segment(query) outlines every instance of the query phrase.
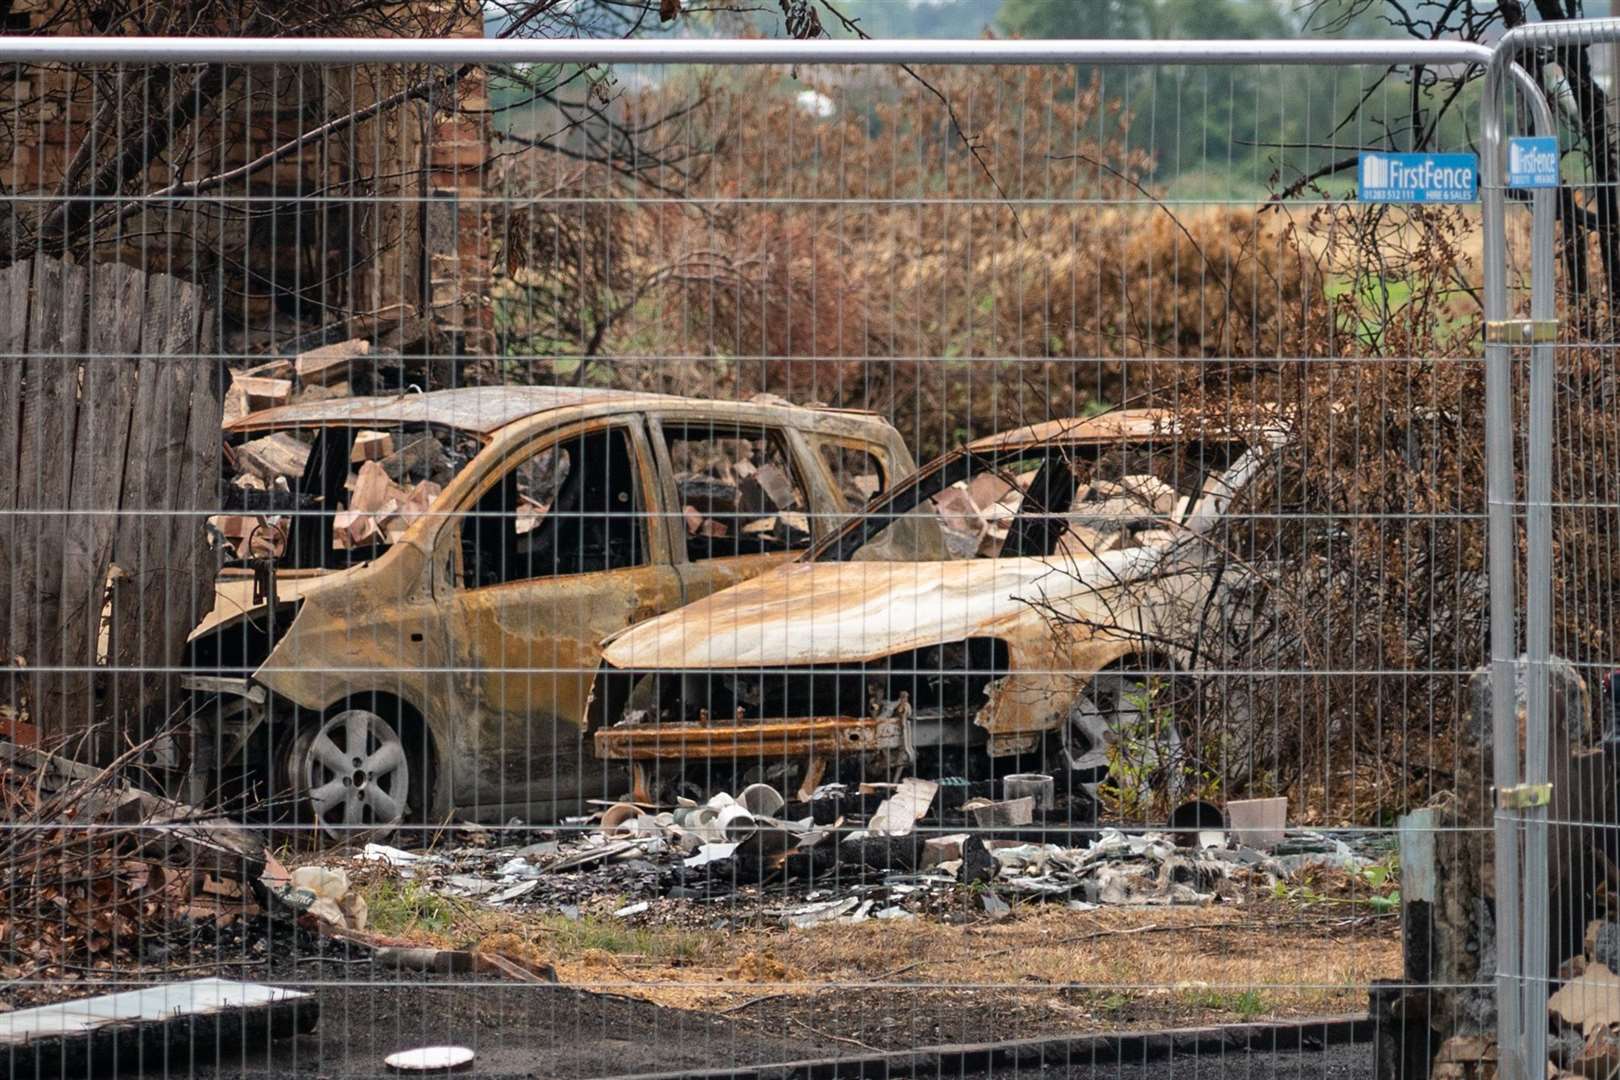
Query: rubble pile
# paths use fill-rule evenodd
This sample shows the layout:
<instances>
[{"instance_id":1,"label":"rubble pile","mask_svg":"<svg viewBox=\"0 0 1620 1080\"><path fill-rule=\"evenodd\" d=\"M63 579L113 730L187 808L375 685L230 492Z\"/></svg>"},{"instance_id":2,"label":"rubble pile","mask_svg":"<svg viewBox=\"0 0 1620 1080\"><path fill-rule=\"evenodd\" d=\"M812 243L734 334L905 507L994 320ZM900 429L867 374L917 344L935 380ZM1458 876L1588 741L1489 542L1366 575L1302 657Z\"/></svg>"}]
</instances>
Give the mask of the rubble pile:
<instances>
[{"instance_id":1,"label":"rubble pile","mask_svg":"<svg viewBox=\"0 0 1620 1080\"><path fill-rule=\"evenodd\" d=\"M998 551L1035 475L1034 470L1009 478L988 472L979 474L968 481L959 481L939 493L934 499L947 548L955 559L993 555Z\"/></svg>"},{"instance_id":2,"label":"rubble pile","mask_svg":"<svg viewBox=\"0 0 1620 1080\"><path fill-rule=\"evenodd\" d=\"M1117 481L1094 478L1074 496L1055 555L1084 560L1102 552L1154 539L1157 533L1132 532L1128 526L1141 524L1144 519L1169 517L1185 504L1171 487L1151 474L1124 475ZM956 558L997 556L1038 472L1034 469L1012 476L986 471L946 488L933 498L947 549Z\"/></svg>"},{"instance_id":3,"label":"rubble pile","mask_svg":"<svg viewBox=\"0 0 1620 1080\"><path fill-rule=\"evenodd\" d=\"M990 828L974 824L975 803L1004 806L984 798L939 800L940 785L918 778L855 792L827 784L806 803L792 803L763 783L700 803L684 799L674 811L630 803L614 803L557 831L510 833L511 843L448 845L420 853L372 843L359 856L441 894L511 911L601 909L621 918L709 910L739 922L803 927L825 922L960 916L967 900L994 918L1006 914L1012 901L1061 903L1080 910L1102 905L1189 905L1231 900L1322 867L1355 872L1381 855L1326 834L1291 832L1268 851L1237 844L1221 829L1193 834L1070 829L1037 822Z\"/></svg>"},{"instance_id":4,"label":"rubble pile","mask_svg":"<svg viewBox=\"0 0 1620 1080\"><path fill-rule=\"evenodd\" d=\"M132 970L164 968L186 947L206 940L221 945L260 911L248 883L261 865L256 837L230 824L126 786L112 770L96 770L9 743L0 745L0 810L6 822L0 853L0 979L69 981L126 976Z\"/></svg>"},{"instance_id":5,"label":"rubble pile","mask_svg":"<svg viewBox=\"0 0 1620 1080\"><path fill-rule=\"evenodd\" d=\"M1587 925L1582 951L1564 962L1558 976L1565 981L1547 1001L1554 1032L1548 1039L1549 1056L1558 1067L1557 1076L1610 1077L1620 1070L1620 973L1620 924L1596 919ZM1453 1059L1462 1060L1458 1045L1468 1040L1455 1036L1447 1042ZM1465 1075L1459 1070L1448 1071L1437 1065L1434 1077ZM1549 1076L1556 1075L1549 1066Z\"/></svg>"},{"instance_id":6,"label":"rubble pile","mask_svg":"<svg viewBox=\"0 0 1620 1080\"><path fill-rule=\"evenodd\" d=\"M357 550L395 542L429 507L460 466L476 452L476 445L453 445L426 430L400 438L387 431L359 430L353 434L344 497L332 526L331 546L337 550ZM320 505L320 494L297 495L315 445L312 435L278 431L225 447L231 474L222 506L228 511L207 520L216 543L237 558L282 557L289 541L290 511L313 509ZM263 409L371 392L382 368L398 363L397 355L373 352L368 342L359 339L314 348L291 359L279 359L234 374L226 399L226 421ZM528 508L536 521L546 507L537 504Z\"/></svg>"},{"instance_id":7,"label":"rubble pile","mask_svg":"<svg viewBox=\"0 0 1620 1080\"><path fill-rule=\"evenodd\" d=\"M390 349L374 349L370 340L357 338L311 347L292 356L275 359L233 373L224 398L223 419L228 422L261 409L374 393L389 385L399 385L405 376L403 353Z\"/></svg>"},{"instance_id":8,"label":"rubble pile","mask_svg":"<svg viewBox=\"0 0 1620 1080\"><path fill-rule=\"evenodd\" d=\"M672 442L671 457L689 543L709 542L722 551L740 543L776 541L787 543L795 536L809 536L809 506L792 477L789 466L766 440L715 437L707 439L679 438Z\"/></svg>"}]
</instances>

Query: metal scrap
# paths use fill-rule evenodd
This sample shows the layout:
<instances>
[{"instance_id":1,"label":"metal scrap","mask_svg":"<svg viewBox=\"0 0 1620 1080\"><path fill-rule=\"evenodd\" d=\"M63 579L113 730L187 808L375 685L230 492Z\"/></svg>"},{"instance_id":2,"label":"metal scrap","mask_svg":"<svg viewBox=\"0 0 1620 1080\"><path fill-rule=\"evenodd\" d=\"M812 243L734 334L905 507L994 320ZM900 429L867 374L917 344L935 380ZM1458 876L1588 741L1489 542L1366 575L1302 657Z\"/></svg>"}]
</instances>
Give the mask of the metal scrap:
<instances>
[{"instance_id":1,"label":"metal scrap","mask_svg":"<svg viewBox=\"0 0 1620 1080\"><path fill-rule=\"evenodd\" d=\"M202 978L0 1013L0 1054L4 1054L14 1075L64 1075L81 1070L92 1061L116 1060L119 1052L139 1048L146 1067L161 1068L163 1057L152 1048L176 1043L176 1060L189 1061L211 1041L217 1046L255 1034L265 1037L313 1031L320 1008L313 994L271 986L212 978Z\"/></svg>"}]
</instances>

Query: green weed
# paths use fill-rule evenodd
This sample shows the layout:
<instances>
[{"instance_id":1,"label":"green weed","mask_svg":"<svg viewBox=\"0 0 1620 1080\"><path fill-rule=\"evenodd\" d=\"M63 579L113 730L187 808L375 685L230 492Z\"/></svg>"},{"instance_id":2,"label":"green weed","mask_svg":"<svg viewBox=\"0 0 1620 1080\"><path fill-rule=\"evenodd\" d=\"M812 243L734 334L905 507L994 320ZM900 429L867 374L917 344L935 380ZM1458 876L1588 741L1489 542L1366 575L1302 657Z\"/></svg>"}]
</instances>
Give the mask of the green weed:
<instances>
[{"instance_id":1,"label":"green weed","mask_svg":"<svg viewBox=\"0 0 1620 1080\"><path fill-rule=\"evenodd\" d=\"M368 911L368 928L382 934L396 934L414 931L442 934L448 933L454 926L458 912L454 902L412 881L383 880L364 890Z\"/></svg>"},{"instance_id":2,"label":"green weed","mask_svg":"<svg viewBox=\"0 0 1620 1080\"><path fill-rule=\"evenodd\" d=\"M1169 815L1172 791L1180 801L1193 800L1218 801L1222 789L1218 775L1195 767L1185 752L1186 747L1173 740L1174 710L1162 703L1168 683L1155 678L1138 690L1124 693L1124 702L1133 709L1136 719L1118 728L1114 742L1108 747L1109 778L1098 786L1098 795L1106 811L1127 821L1153 820Z\"/></svg>"},{"instance_id":3,"label":"green weed","mask_svg":"<svg viewBox=\"0 0 1620 1080\"><path fill-rule=\"evenodd\" d=\"M1263 994L1255 989L1240 991L1209 989L1201 989L1182 995L1186 1003L1203 1009L1218 1010L1234 1014L1247 1021L1266 1015L1269 1010Z\"/></svg>"},{"instance_id":4,"label":"green weed","mask_svg":"<svg viewBox=\"0 0 1620 1080\"><path fill-rule=\"evenodd\" d=\"M585 915L574 919L558 914L549 914L539 919L538 928L547 935L556 954L563 955L593 950L618 955L631 955L671 961L686 961L695 958L701 950L701 937L689 932L676 929L628 925L619 919Z\"/></svg>"}]
</instances>

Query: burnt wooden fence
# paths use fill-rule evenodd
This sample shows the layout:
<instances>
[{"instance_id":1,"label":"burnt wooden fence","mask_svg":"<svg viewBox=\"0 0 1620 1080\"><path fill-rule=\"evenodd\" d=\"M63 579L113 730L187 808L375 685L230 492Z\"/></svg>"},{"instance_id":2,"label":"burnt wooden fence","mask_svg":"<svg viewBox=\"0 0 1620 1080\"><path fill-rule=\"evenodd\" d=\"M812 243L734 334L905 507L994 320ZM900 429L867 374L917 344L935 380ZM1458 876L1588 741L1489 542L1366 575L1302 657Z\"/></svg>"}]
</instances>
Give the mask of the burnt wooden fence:
<instances>
[{"instance_id":1,"label":"burnt wooden fence","mask_svg":"<svg viewBox=\"0 0 1620 1080\"><path fill-rule=\"evenodd\" d=\"M41 257L0 269L0 468L0 654L5 672L0 694L16 733L49 741L65 738L89 756L103 758L127 745L128 723L138 712L166 707L187 634L211 604L215 562L206 544L203 521L218 497L222 387L202 290L193 283L111 262L79 266Z\"/></svg>"}]
</instances>

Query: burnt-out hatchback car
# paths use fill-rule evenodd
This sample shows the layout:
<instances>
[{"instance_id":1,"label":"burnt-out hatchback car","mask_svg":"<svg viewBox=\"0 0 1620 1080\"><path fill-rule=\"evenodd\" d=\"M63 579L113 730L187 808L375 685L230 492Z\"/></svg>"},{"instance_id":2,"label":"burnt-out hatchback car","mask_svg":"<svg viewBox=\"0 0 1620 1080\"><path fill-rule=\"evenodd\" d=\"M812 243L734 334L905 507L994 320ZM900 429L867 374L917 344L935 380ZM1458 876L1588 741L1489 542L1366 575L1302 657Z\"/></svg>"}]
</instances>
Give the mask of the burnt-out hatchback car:
<instances>
[{"instance_id":1,"label":"burnt-out hatchback car","mask_svg":"<svg viewBox=\"0 0 1620 1080\"><path fill-rule=\"evenodd\" d=\"M547 819L602 791L606 769L583 747L581 724L603 637L762 572L823 540L852 511L915 467L899 433L877 415L791 405L778 399L732 402L566 387L485 387L295 404L251 414L226 425L226 458L232 480L209 530L225 553L213 610L190 635L186 738L172 741L171 767L198 786L239 778L336 834L358 827L382 832L404 821Z\"/></svg>"},{"instance_id":2,"label":"burnt-out hatchback car","mask_svg":"<svg viewBox=\"0 0 1620 1080\"><path fill-rule=\"evenodd\" d=\"M635 794L655 801L764 778L808 793L822 781L892 780L903 771L938 777L984 778L1033 765L1093 792L1117 764L1124 739L1140 740L1146 766L1168 768L1180 742L1176 724L1155 716L1156 679L1184 668L1224 558L1215 528L1268 454L1264 428L1248 438L1189 426L1163 411L1121 410L1090 418L1051 421L975 441L930 463L793 563L620 633L606 643L592 707L593 742L598 757L630 765Z\"/></svg>"}]
</instances>

